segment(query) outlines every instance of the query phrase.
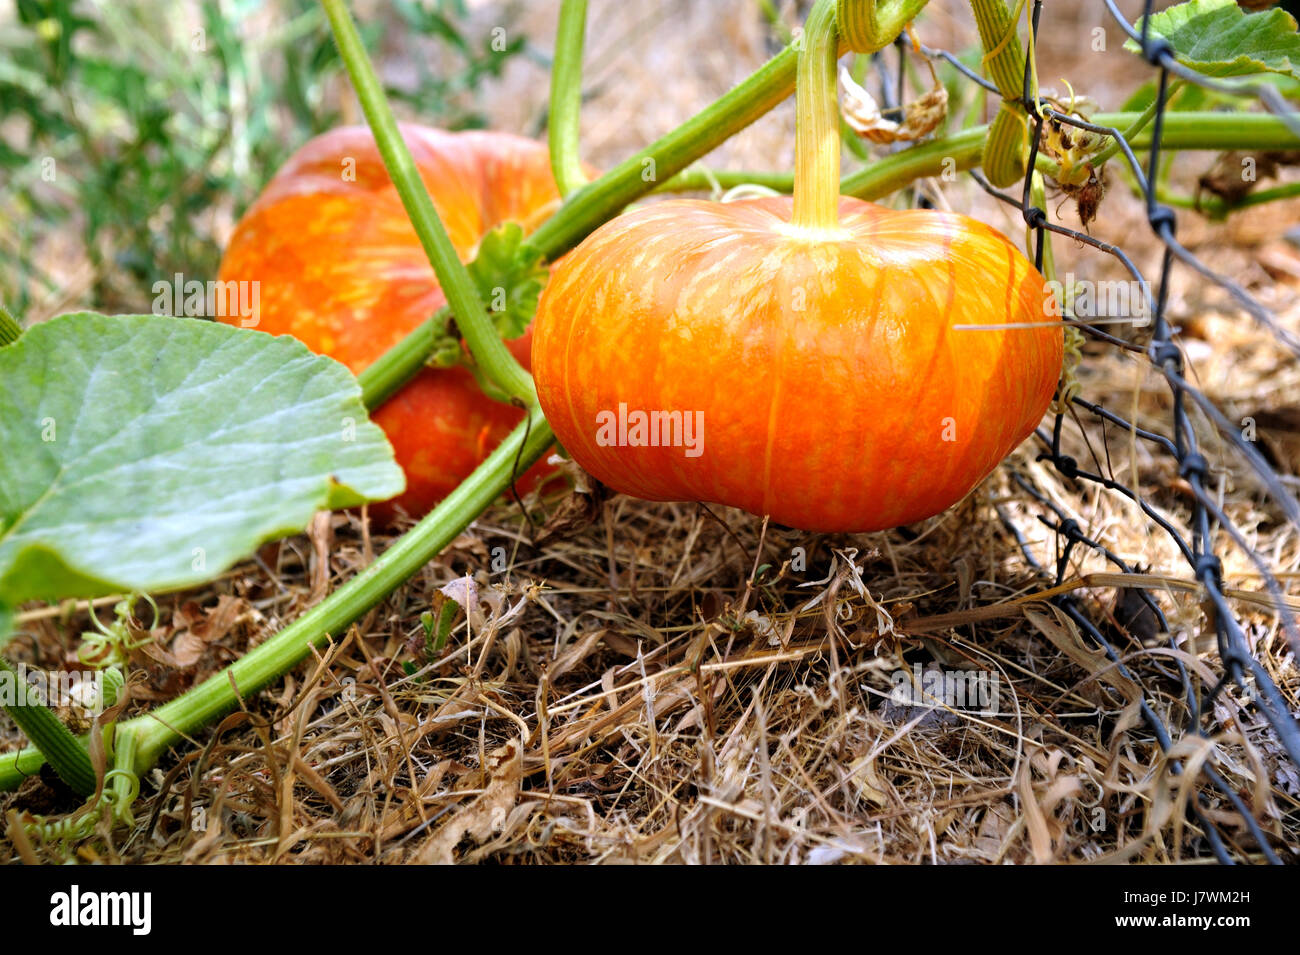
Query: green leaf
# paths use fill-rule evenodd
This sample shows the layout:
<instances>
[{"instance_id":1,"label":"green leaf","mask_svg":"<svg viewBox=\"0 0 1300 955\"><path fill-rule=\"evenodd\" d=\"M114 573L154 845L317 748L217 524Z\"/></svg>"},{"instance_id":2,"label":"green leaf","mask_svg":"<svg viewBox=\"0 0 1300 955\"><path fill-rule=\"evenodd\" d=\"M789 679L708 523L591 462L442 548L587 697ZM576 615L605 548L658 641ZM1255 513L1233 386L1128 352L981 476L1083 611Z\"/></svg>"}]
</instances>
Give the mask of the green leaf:
<instances>
[{"instance_id":1,"label":"green leaf","mask_svg":"<svg viewBox=\"0 0 1300 955\"><path fill-rule=\"evenodd\" d=\"M425 633L426 651L431 658L441 651L446 645L456 618L461 608L455 600L440 591L433 594L432 603L434 610L422 612L420 622Z\"/></svg>"},{"instance_id":2,"label":"green leaf","mask_svg":"<svg viewBox=\"0 0 1300 955\"><path fill-rule=\"evenodd\" d=\"M404 488L404 477L381 430L367 420L356 381L340 363L312 353L296 340L196 319L78 313L36 325L0 352L0 380L6 385L0 420L0 601L15 605L22 601L182 587L208 580L267 541L302 530L315 511L392 497Z\"/></svg>"},{"instance_id":3,"label":"green leaf","mask_svg":"<svg viewBox=\"0 0 1300 955\"><path fill-rule=\"evenodd\" d=\"M519 224L511 222L492 230L481 240L475 258L468 268L480 295L502 337L508 340L523 335L535 313L540 293L545 284L548 273L541 263L541 252L524 246L524 232Z\"/></svg>"},{"instance_id":4,"label":"green leaf","mask_svg":"<svg viewBox=\"0 0 1300 955\"><path fill-rule=\"evenodd\" d=\"M3 649L9 642L13 634L13 609L5 603L0 600L0 649Z\"/></svg>"},{"instance_id":5,"label":"green leaf","mask_svg":"<svg viewBox=\"0 0 1300 955\"><path fill-rule=\"evenodd\" d=\"M1180 63L1209 76L1237 76L1268 72L1300 77L1300 39L1295 18L1280 8L1251 14L1245 13L1234 0L1190 0L1153 15L1150 29L1171 44ZM1124 48L1139 53L1141 48L1134 40L1127 40ZM1140 19L1134 28L1140 33L1143 25Z\"/></svg>"}]
</instances>

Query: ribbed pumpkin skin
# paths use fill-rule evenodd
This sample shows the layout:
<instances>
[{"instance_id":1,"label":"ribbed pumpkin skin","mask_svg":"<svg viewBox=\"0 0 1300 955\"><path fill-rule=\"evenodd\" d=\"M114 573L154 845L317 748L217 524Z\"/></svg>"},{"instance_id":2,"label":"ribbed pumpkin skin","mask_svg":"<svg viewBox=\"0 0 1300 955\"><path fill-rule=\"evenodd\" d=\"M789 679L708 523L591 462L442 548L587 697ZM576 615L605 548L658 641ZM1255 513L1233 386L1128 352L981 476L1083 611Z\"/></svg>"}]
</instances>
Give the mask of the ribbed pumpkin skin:
<instances>
[{"instance_id":1,"label":"ribbed pumpkin skin","mask_svg":"<svg viewBox=\"0 0 1300 955\"><path fill-rule=\"evenodd\" d=\"M223 258L219 279L260 281L259 330L292 335L316 352L330 355L358 374L446 302L433 271L388 176L368 127L354 126L333 130L306 143L278 172L238 224ZM510 134L476 131L455 133L405 124L400 129L461 260L471 259L482 236L503 221L533 221L559 198L545 145ZM372 415L388 436L408 480L405 494L375 509L381 520L390 517L397 503L418 518L454 489L521 420L522 411L484 396L467 369L425 369ZM518 359L528 364L530 332L508 344ZM546 468L539 464L518 485L529 488ZM221 319L238 325L238 315Z\"/></svg>"},{"instance_id":2,"label":"ribbed pumpkin skin","mask_svg":"<svg viewBox=\"0 0 1300 955\"><path fill-rule=\"evenodd\" d=\"M789 232L792 202L785 197L727 203L671 199L622 216L597 230L554 269L534 323L532 365L543 409L559 440L585 470L613 489L646 499L718 502L810 531L869 531L896 526L937 514L965 496L1036 426L1052 398L1062 364L1063 337L1060 329L954 330L952 326L1053 321L1044 279L1004 236L973 219L950 213L892 210L844 197L838 209L847 240L812 239ZM597 414L618 411L621 402L629 410L703 412L702 455L688 458L681 447L604 446L598 443Z\"/></svg>"}]
</instances>

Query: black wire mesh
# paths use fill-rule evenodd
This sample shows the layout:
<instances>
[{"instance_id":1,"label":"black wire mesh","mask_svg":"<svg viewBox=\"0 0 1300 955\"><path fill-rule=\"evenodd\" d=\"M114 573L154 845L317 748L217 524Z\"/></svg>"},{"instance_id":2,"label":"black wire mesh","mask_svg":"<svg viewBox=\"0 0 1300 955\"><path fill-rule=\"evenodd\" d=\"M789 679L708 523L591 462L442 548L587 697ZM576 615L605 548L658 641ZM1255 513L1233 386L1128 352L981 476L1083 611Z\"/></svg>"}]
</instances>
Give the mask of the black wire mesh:
<instances>
[{"instance_id":1,"label":"black wire mesh","mask_svg":"<svg viewBox=\"0 0 1300 955\"><path fill-rule=\"evenodd\" d=\"M1240 619L1225 591L1222 563L1214 551L1214 530L1223 531L1256 567L1274 603L1294 656L1300 659L1300 633L1276 574L1219 506L1207 487L1211 464L1201 450L1189 411L1193 405L1242 456L1286 519L1300 529L1300 505L1257 449L1184 374L1184 361L1167 314L1171 272L1177 260L1220 287L1292 354L1300 355L1300 340L1236 282L1211 270L1176 239L1176 212L1156 199L1170 75L1220 91L1254 95L1300 133L1300 115L1268 85L1214 80L1177 62L1169 42L1149 31L1154 0L1146 0L1140 30L1133 28L1111 0L1103 0L1109 14L1159 73L1146 172L1121 130L1100 126L1041 104L1034 96L1031 69L1034 59L1027 54L1022 104L1031 121L1031 151L1020 197L995 190L977 170L970 173L978 184L996 198L1017 208L1035 236L1035 264L1042 271L1046 232L1058 234L1117 258L1142 291L1150 318L1151 337L1145 348L1112 335L1066 312L1065 321L1096 341L1144 354L1170 389L1172 412L1167 435L1144 429L1081 395L1068 396L1068 409L1082 431L1080 413L1127 432L1171 458L1191 494L1190 540L1134 489L1115 479L1099 461L1094 471L1061 450L1066 408L1056 414L1050 433L1041 428L1035 435L1043 450L1036 459L1050 464L1067 481L1095 484L1127 497L1170 539L1194 573L1215 632L1222 673L1212 686L1202 689L1176 653L1164 675L1180 684L1186 717L1183 725L1171 727L1143 697L1140 714L1162 751L1169 754L1180 740L1191 734L1211 745L1215 702L1234 684L1267 722L1286 756L1300 767L1300 726L1274 681L1252 653ZM1124 250L1049 220L1047 211L1034 203L1033 173L1048 120L1114 138L1144 198L1147 222L1163 247L1159 278L1152 286ZM1187 808L1215 859L1229 865L1252 857L1279 865L1278 838L1266 832L1248 802L1209 761L1199 762L1196 769L1240 819L1256 846L1254 853L1225 829L1222 807L1213 807L1202 788ZM1076 548L1091 550L1128 576L1138 571L1084 531L1070 514L1024 474L1011 474L1013 484L1041 509L1036 519L1055 534L1058 548L1054 568L1046 568L1003 505L997 505L999 516L1033 570L1054 586L1065 584ZM1118 647L1075 593L1062 593L1050 599L1109 659L1119 675L1143 687ZM923 55L946 62L996 96L998 88L946 51L920 47ZM1157 603L1144 588L1131 589L1172 642L1174 629ZM882 83L887 107L898 108L901 76ZM1042 2L1033 0L1029 46L1038 34ZM1172 759L1172 772L1184 773L1184 761Z\"/></svg>"}]
</instances>

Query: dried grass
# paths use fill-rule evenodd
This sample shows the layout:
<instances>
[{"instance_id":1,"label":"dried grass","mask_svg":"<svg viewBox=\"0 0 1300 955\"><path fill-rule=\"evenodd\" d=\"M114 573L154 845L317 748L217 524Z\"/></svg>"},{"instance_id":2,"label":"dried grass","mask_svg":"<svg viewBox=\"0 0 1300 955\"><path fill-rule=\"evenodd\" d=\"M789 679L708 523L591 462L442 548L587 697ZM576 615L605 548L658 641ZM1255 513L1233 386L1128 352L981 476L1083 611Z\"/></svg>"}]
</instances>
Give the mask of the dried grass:
<instances>
[{"instance_id":1,"label":"dried grass","mask_svg":"<svg viewBox=\"0 0 1300 955\"><path fill-rule=\"evenodd\" d=\"M1195 592L1178 573L1151 573L1140 580L1179 629L1166 641L1116 633L1131 679L1123 676L1046 602L990 505L994 499L1046 555L1053 545L1000 477L979 496L910 532L820 537L771 528L739 512L614 498L597 522L536 550L521 537L519 511L503 504L477 524L372 617L274 691L255 696L200 747L161 767L146 784L149 811L131 833L114 833L96 850L109 858L140 862L344 861L927 862L1169 861L1204 857L1207 850L1179 808L1198 793L1231 834L1241 821L1189 767L1207 758L1242 796L1279 846L1297 844L1297 776L1253 711L1234 692L1216 706L1214 744L1191 738L1164 755L1136 714L1142 697L1172 727L1186 723L1186 706L1170 663L1177 657L1206 685L1218 669ZM158 641L174 657L204 624L218 635L188 669L150 664L157 650L137 654L150 676L144 695L171 694L178 671L195 680L306 607L324 565L306 539L274 549L203 594L170 597ZM1001 704L997 714L911 706L890 697L891 674L918 665L997 672ZM1022 455L1014 462L1104 541L1138 559L1153 552L1123 501L1083 495ZM479 581L483 620L460 623L448 649L407 676L400 662L421 659L418 617L438 587L467 573ZM1293 658L1271 615L1243 601L1257 653L1294 705L1298 684ZM331 517L330 587L348 578L363 560L359 516ZM1081 591L1095 619L1107 619L1112 577ZM1294 564L1295 535L1280 530L1269 549ZM57 645L66 631L49 619L29 622ZM512 554L508 573L490 571L498 547ZM795 547L805 548L807 573L790 570ZM55 859L59 845L35 847Z\"/></svg>"}]
</instances>

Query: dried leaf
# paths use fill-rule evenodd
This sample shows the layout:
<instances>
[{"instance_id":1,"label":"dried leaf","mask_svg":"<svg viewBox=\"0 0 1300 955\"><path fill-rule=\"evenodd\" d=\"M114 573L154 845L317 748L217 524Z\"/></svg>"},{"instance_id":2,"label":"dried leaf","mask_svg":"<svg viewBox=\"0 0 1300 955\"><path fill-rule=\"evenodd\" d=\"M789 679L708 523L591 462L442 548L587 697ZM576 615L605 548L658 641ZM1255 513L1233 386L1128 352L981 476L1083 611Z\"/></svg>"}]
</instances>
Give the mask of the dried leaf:
<instances>
[{"instance_id":1,"label":"dried leaf","mask_svg":"<svg viewBox=\"0 0 1300 955\"><path fill-rule=\"evenodd\" d=\"M840 81L843 88L841 103L846 122L858 135L878 144L889 144L901 141L915 141L934 131L947 115L948 93L942 85L938 85L919 99L907 105L902 123L886 119L871 94L855 81L847 69L842 67L840 73Z\"/></svg>"},{"instance_id":2,"label":"dried leaf","mask_svg":"<svg viewBox=\"0 0 1300 955\"><path fill-rule=\"evenodd\" d=\"M522 769L523 740L513 740L490 753L486 768L490 779L482 793L457 812L427 841L418 854L416 861L422 864L451 864L456 861L454 850L465 838L481 844L504 829L511 811L518 798Z\"/></svg>"},{"instance_id":3,"label":"dried leaf","mask_svg":"<svg viewBox=\"0 0 1300 955\"><path fill-rule=\"evenodd\" d=\"M540 546L572 536L593 523L600 516L604 503L610 495L609 489L586 473L575 462L553 455L548 461L570 477L573 486L571 495L567 496L549 517L534 539L534 546Z\"/></svg>"},{"instance_id":4,"label":"dried leaf","mask_svg":"<svg viewBox=\"0 0 1300 955\"><path fill-rule=\"evenodd\" d=\"M1142 692L1132 680L1122 675L1101 650L1094 649L1086 645L1073 622L1053 606L1057 617L1055 621L1037 610L1030 607L1024 609L1025 618L1062 652L1087 672L1120 691L1127 701L1141 700Z\"/></svg>"},{"instance_id":5,"label":"dried leaf","mask_svg":"<svg viewBox=\"0 0 1300 955\"><path fill-rule=\"evenodd\" d=\"M1023 814L1033 853L1035 863L1040 865L1049 863L1053 860L1052 842L1045 814L1037 800L1032 785L1032 771L1028 762L1021 764L1019 777L1017 781L1017 789Z\"/></svg>"},{"instance_id":6,"label":"dried leaf","mask_svg":"<svg viewBox=\"0 0 1300 955\"><path fill-rule=\"evenodd\" d=\"M559 678L570 671L590 654L598 646L606 632L603 628L587 632L575 643L558 656L548 667L547 671L549 679L554 680Z\"/></svg>"}]
</instances>

